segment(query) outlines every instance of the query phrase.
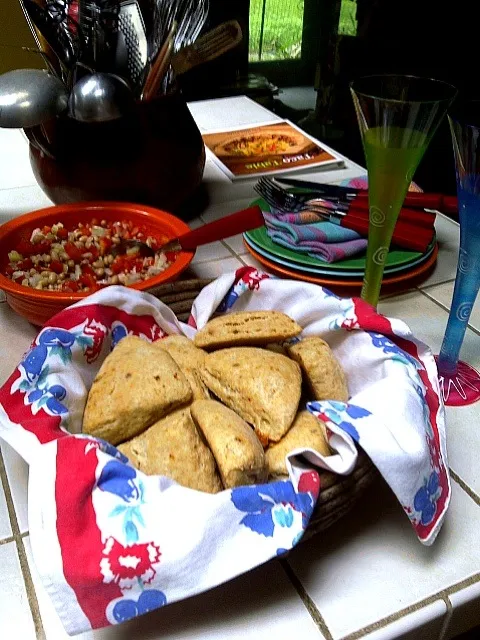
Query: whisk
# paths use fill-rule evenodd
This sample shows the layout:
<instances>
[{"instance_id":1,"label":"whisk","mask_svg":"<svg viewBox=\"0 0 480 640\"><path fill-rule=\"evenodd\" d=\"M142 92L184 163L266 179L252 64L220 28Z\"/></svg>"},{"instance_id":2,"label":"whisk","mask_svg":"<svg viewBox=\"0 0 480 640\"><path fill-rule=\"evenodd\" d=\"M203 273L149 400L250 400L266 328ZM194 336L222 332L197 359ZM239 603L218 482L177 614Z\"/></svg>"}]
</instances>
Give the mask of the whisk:
<instances>
[{"instance_id":1,"label":"whisk","mask_svg":"<svg viewBox=\"0 0 480 640\"><path fill-rule=\"evenodd\" d=\"M175 52L181 47L192 43L198 36L206 21L209 8L209 0L180 0L176 3L168 0L157 0L154 11L153 27L150 45L150 59L155 58L160 48L165 41L175 21L178 26L173 47Z\"/></svg>"}]
</instances>

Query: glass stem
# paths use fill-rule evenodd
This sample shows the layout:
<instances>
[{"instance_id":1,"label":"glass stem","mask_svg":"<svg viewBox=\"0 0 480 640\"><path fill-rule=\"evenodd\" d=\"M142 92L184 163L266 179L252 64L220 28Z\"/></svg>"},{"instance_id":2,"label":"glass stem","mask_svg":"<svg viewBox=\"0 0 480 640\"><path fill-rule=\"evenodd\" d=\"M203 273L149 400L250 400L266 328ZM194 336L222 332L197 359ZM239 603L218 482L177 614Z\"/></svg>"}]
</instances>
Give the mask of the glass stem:
<instances>
[{"instance_id":1,"label":"glass stem","mask_svg":"<svg viewBox=\"0 0 480 640\"><path fill-rule=\"evenodd\" d=\"M399 210L397 212L390 210L388 216L383 220L381 225L375 224L372 220L372 215L370 214L365 274L362 288L361 297L372 305L376 307L379 299L385 264L397 218L398 218Z\"/></svg>"},{"instance_id":2,"label":"glass stem","mask_svg":"<svg viewBox=\"0 0 480 640\"><path fill-rule=\"evenodd\" d=\"M456 278L452 303L446 330L438 360L438 370L441 375L452 375L456 373L461 348L472 309L478 293L480 285L479 261L480 257L480 235L470 228L467 232L461 234L461 239Z\"/></svg>"}]
</instances>

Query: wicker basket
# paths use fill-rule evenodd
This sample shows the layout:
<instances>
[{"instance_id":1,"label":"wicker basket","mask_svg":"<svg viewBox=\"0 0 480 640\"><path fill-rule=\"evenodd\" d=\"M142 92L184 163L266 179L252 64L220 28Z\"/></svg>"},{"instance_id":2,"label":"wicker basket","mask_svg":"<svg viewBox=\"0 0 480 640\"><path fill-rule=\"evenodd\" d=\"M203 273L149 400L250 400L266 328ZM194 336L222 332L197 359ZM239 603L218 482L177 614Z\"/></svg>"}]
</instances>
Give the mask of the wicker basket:
<instances>
[{"instance_id":1,"label":"wicker basket","mask_svg":"<svg viewBox=\"0 0 480 640\"><path fill-rule=\"evenodd\" d=\"M379 476L378 472L365 453L360 449L356 467L349 476L340 476L327 471L320 472L320 480L321 490L314 513L311 519L304 538L308 538L330 527L348 512ZM193 302L201 290L213 280L207 279L192 279L190 280L180 280L173 283L162 285L149 292L170 307L180 321L187 322Z\"/></svg>"}]
</instances>

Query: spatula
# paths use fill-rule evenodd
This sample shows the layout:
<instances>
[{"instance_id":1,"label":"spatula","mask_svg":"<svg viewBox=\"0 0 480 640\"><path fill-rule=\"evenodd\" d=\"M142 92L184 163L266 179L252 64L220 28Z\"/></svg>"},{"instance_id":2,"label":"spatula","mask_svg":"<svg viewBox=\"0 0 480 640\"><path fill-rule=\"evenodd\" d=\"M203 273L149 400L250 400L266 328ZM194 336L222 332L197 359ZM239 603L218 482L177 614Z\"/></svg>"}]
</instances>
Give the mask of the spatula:
<instances>
[{"instance_id":1,"label":"spatula","mask_svg":"<svg viewBox=\"0 0 480 640\"><path fill-rule=\"evenodd\" d=\"M180 75L199 65L212 60L225 53L239 44L242 39L242 31L239 23L235 20L231 20L223 23L205 34L199 38L192 44L181 48L174 54L171 60L171 65L176 75Z\"/></svg>"}]
</instances>

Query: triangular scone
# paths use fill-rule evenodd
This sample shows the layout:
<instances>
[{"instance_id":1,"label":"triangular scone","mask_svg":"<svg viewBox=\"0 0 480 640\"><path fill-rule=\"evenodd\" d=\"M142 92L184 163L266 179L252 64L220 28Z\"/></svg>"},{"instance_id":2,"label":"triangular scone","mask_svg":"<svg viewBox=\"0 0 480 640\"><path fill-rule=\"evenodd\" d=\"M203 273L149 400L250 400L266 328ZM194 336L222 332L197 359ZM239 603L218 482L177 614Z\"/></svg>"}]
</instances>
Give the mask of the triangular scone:
<instances>
[{"instance_id":1,"label":"triangular scone","mask_svg":"<svg viewBox=\"0 0 480 640\"><path fill-rule=\"evenodd\" d=\"M193 403L190 408L191 414L197 426L204 436L215 458L224 487L228 488L265 482L267 477L263 447L252 428L236 413L219 402L212 400L200 400Z\"/></svg>"},{"instance_id":2,"label":"triangular scone","mask_svg":"<svg viewBox=\"0 0 480 640\"><path fill-rule=\"evenodd\" d=\"M212 352L207 356L204 368L200 371L202 378L209 389L221 400L245 420L254 426L256 434L264 446L270 441L279 441L290 427L296 414L301 392L301 373L298 364L284 356L264 349L252 347L235 347Z\"/></svg>"},{"instance_id":3,"label":"triangular scone","mask_svg":"<svg viewBox=\"0 0 480 640\"><path fill-rule=\"evenodd\" d=\"M133 336L127 336L121 340L104 361L93 383L88 396L83 418L83 432L103 439L115 445L136 436L168 413L191 399L192 393L190 386L177 364L169 354L144 340Z\"/></svg>"},{"instance_id":4,"label":"triangular scone","mask_svg":"<svg viewBox=\"0 0 480 640\"><path fill-rule=\"evenodd\" d=\"M194 400L201 399L209 399L210 395L198 372L199 368L203 367L207 353L201 349L196 347L190 339L185 336L179 335L171 335L152 343L156 346L168 352L179 366L191 386Z\"/></svg>"},{"instance_id":5,"label":"triangular scone","mask_svg":"<svg viewBox=\"0 0 480 640\"><path fill-rule=\"evenodd\" d=\"M298 448L310 448L315 450L322 455L326 456L330 455L331 451L326 436L326 427L324 423L309 412L305 410L298 413L290 429L279 442L271 445L265 453L267 467L269 476L278 477L288 473L285 459L287 454Z\"/></svg>"},{"instance_id":6,"label":"triangular scone","mask_svg":"<svg viewBox=\"0 0 480 640\"><path fill-rule=\"evenodd\" d=\"M268 310L266 311L249 311L225 314L212 319L201 329L195 334L194 341L196 346L210 350L233 346L247 346L251 345L260 346L275 342L279 342L297 336L303 328L287 315L278 311Z\"/></svg>"},{"instance_id":7,"label":"triangular scone","mask_svg":"<svg viewBox=\"0 0 480 640\"><path fill-rule=\"evenodd\" d=\"M317 336L309 336L294 344L285 346L289 356L299 363L308 386L315 400L334 400L348 402L349 396L345 374L328 344L321 338Z\"/></svg>"},{"instance_id":8,"label":"triangular scone","mask_svg":"<svg viewBox=\"0 0 480 640\"><path fill-rule=\"evenodd\" d=\"M197 369L203 366L207 353L194 345L193 341L187 337L182 335L170 335L160 339L152 344L167 351L176 361L181 367L186 366Z\"/></svg>"},{"instance_id":9,"label":"triangular scone","mask_svg":"<svg viewBox=\"0 0 480 640\"><path fill-rule=\"evenodd\" d=\"M148 475L164 475L173 479L183 486L210 493L215 493L223 489L216 467L212 453L204 442L192 419L189 408L183 408L175 411L159 421L135 438L118 446L119 451L126 455L135 467Z\"/></svg>"}]
</instances>

